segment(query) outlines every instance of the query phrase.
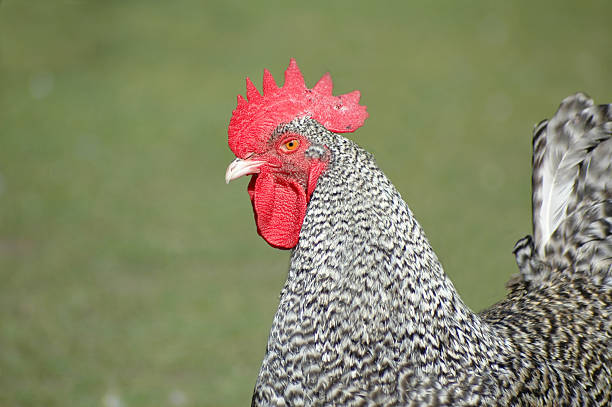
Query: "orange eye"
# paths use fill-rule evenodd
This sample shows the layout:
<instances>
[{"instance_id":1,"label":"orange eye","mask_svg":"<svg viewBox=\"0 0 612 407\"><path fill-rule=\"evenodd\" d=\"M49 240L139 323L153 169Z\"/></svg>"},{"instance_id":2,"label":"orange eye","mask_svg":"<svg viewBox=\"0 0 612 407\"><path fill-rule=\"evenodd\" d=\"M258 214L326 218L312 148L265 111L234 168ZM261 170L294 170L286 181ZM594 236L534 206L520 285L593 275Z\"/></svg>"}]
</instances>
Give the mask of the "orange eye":
<instances>
[{"instance_id":1,"label":"orange eye","mask_svg":"<svg viewBox=\"0 0 612 407\"><path fill-rule=\"evenodd\" d=\"M299 140L295 139L292 139L283 144L282 149L287 152L290 152L296 150L299 146Z\"/></svg>"}]
</instances>

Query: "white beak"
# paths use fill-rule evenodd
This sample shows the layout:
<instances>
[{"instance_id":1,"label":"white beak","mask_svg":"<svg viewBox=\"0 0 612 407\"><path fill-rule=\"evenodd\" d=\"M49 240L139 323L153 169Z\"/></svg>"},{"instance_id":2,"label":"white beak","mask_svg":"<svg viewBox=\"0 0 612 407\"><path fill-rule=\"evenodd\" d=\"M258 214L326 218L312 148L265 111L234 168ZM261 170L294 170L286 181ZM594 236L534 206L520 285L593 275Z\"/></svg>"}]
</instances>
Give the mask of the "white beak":
<instances>
[{"instance_id":1,"label":"white beak","mask_svg":"<svg viewBox=\"0 0 612 407\"><path fill-rule=\"evenodd\" d=\"M253 160L237 158L231 162L226 171L225 178L226 184L233 180L245 175L254 174L260 172L259 168L265 161L257 161Z\"/></svg>"}]
</instances>

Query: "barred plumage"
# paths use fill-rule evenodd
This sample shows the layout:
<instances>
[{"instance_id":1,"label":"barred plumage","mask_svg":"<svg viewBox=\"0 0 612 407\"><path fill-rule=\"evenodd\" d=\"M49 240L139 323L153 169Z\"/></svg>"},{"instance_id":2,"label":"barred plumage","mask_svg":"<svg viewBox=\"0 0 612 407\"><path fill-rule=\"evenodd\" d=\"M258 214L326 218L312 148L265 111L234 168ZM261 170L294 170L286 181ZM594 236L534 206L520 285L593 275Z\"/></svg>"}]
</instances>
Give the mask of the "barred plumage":
<instances>
[{"instance_id":1,"label":"barred plumage","mask_svg":"<svg viewBox=\"0 0 612 407\"><path fill-rule=\"evenodd\" d=\"M308 158L326 162L310 198L297 243L292 252L288 276L271 329L266 352L253 395L252 406L318 406L331 405L360 406L469 406L492 405L519 406L603 406L612 404L612 273L610 266L612 247L612 153L610 105L595 107L589 98L579 93L564 100L554 118L537 126L534 133L534 236L521 239L515 247L520 274L511 282L508 297L480 314L473 313L461 300L408 206L369 154L350 140L331 132L311 117L300 117L276 127L275 134L299 135L309 142Z\"/></svg>"}]
</instances>

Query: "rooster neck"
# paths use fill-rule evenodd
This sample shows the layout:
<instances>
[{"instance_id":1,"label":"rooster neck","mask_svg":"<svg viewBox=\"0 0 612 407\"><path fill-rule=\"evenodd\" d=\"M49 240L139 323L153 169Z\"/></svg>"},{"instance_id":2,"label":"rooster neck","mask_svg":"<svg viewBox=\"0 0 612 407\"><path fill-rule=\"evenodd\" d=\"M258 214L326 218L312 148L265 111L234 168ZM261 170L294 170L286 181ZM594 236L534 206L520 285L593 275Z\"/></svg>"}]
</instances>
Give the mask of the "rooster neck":
<instances>
[{"instance_id":1,"label":"rooster neck","mask_svg":"<svg viewBox=\"0 0 612 407\"><path fill-rule=\"evenodd\" d=\"M272 369L295 370L301 375L310 368L331 368L341 363L343 369L359 372L364 355L371 355L379 367L388 362L391 371L407 365L436 376L468 366L474 357L494 359L502 347L490 330L461 300L443 270L420 226L398 192L376 165L371 155L343 137L335 135L333 140L321 140L331 151L332 157L329 168L320 178L309 205L300 234L300 240L292 254L288 279L281 293L279 308L274 320L262 371L270 374L260 376L260 381L272 376ZM465 355L465 342L475 345ZM290 382L299 378L284 377ZM311 355L314 361L309 361L305 355Z\"/></svg>"},{"instance_id":2,"label":"rooster neck","mask_svg":"<svg viewBox=\"0 0 612 407\"><path fill-rule=\"evenodd\" d=\"M371 155L349 141L339 138L342 153L335 152L333 165L320 180L311 201L301 230L299 243L292 255L288 281L281 295L283 300L297 301L304 313L309 304L320 312L338 311L341 317L351 321L354 331L361 331L361 340L383 340L386 334L401 336L400 332L389 332L391 326L423 333L426 340L439 341L441 331L457 326L472 318L472 312L464 305L442 268L422 229L397 191L378 167Z\"/></svg>"}]
</instances>

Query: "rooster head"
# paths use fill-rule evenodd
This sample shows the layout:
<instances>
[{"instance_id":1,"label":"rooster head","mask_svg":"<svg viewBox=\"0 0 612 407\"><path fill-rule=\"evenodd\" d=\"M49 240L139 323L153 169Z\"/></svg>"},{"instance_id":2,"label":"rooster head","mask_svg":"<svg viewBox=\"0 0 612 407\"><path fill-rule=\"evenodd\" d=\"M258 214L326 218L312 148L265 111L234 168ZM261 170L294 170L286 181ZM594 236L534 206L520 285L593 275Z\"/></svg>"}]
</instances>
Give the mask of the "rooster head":
<instances>
[{"instance_id":1,"label":"rooster head","mask_svg":"<svg viewBox=\"0 0 612 407\"><path fill-rule=\"evenodd\" d=\"M229 123L228 134L228 145L237 157L229 166L226 173L226 183L244 175L252 175L248 190L253 207L258 233L272 246L285 249L293 248L297 243L309 200L319 177L327 167L329 155L320 152L327 147L316 144L304 133L283 130L283 126L299 119L308 118L314 120L331 132L337 133L352 132L362 125L368 116L365 106L359 105L360 91L333 97L331 76L327 73L309 90L295 60L291 59L289 66L285 72L285 83L279 88L268 70L264 70L262 95L248 78L246 79L247 99L238 94L238 103Z\"/></svg>"}]
</instances>

